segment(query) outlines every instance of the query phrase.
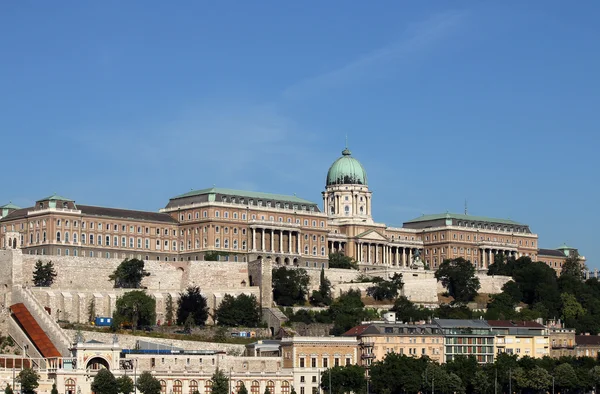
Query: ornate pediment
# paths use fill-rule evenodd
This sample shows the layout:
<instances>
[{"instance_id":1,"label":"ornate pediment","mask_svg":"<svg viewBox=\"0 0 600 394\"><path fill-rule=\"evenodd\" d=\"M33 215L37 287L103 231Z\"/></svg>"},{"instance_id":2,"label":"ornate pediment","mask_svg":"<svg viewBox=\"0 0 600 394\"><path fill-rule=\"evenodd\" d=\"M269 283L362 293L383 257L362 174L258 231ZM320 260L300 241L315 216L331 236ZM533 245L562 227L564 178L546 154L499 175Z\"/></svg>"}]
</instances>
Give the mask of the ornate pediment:
<instances>
[{"instance_id":1,"label":"ornate pediment","mask_svg":"<svg viewBox=\"0 0 600 394\"><path fill-rule=\"evenodd\" d=\"M388 242L389 240L383 235L374 230L369 230L367 231L362 233L357 236L358 240L363 241L371 241Z\"/></svg>"}]
</instances>

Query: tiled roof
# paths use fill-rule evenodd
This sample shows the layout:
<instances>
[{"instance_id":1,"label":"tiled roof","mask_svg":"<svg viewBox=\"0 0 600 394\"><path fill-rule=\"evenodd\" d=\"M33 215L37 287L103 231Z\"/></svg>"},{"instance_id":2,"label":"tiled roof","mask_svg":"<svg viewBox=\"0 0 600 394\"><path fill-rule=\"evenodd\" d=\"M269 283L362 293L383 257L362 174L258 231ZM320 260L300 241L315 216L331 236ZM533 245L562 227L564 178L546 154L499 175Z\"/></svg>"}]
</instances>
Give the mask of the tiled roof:
<instances>
[{"instance_id":1,"label":"tiled roof","mask_svg":"<svg viewBox=\"0 0 600 394\"><path fill-rule=\"evenodd\" d=\"M171 223L177 223L177 221L168 214L148 211L142 211L122 209L92 206L78 205L78 207L84 215L118 218L148 221Z\"/></svg>"},{"instance_id":2,"label":"tiled roof","mask_svg":"<svg viewBox=\"0 0 600 394\"><path fill-rule=\"evenodd\" d=\"M124 219L129 219L145 221L169 223L177 223L177 221L168 214L148 211L140 211L105 207L101 207L82 205L78 205L77 207L84 215L104 217ZM35 210L34 206L13 211L1 220L2 221L12 220L27 217L27 212Z\"/></svg>"},{"instance_id":3,"label":"tiled roof","mask_svg":"<svg viewBox=\"0 0 600 394\"><path fill-rule=\"evenodd\" d=\"M278 201L286 201L294 203L307 204L315 205L315 203L308 200L302 199L295 196L267 193L248 191L212 187L212 188L197 190L193 190L187 193L173 197L172 199L176 199L208 194L217 194L228 195L239 197L253 198Z\"/></svg>"},{"instance_id":4,"label":"tiled roof","mask_svg":"<svg viewBox=\"0 0 600 394\"><path fill-rule=\"evenodd\" d=\"M344 336L359 336L363 334L371 325L372 324L363 324L354 327L341 335Z\"/></svg>"},{"instance_id":5,"label":"tiled roof","mask_svg":"<svg viewBox=\"0 0 600 394\"><path fill-rule=\"evenodd\" d=\"M577 345L599 346L600 346L600 336L598 335L577 335L576 334L575 339Z\"/></svg>"},{"instance_id":6,"label":"tiled roof","mask_svg":"<svg viewBox=\"0 0 600 394\"><path fill-rule=\"evenodd\" d=\"M565 258L566 257L564 253L559 250L553 249L544 249L540 248L538 251L538 256L542 256L559 257Z\"/></svg>"},{"instance_id":7,"label":"tiled roof","mask_svg":"<svg viewBox=\"0 0 600 394\"><path fill-rule=\"evenodd\" d=\"M512 220L487 217L479 216L475 216L462 214L446 213L442 214L436 214L424 215L420 217L410 220L404 223L414 223L437 220L444 219L453 219L469 221L474 221L494 223L512 225L524 225Z\"/></svg>"}]
</instances>

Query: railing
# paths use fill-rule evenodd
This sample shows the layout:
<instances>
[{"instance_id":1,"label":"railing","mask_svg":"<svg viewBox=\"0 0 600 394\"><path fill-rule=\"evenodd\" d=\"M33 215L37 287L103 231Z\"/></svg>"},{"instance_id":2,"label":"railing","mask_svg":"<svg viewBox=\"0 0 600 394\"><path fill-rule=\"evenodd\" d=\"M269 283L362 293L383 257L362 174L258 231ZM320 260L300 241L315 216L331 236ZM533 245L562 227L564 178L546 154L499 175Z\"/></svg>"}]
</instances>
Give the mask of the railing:
<instances>
[{"instance_id":1,"label":"railing","mask_svg":"<svg viewBox=\"0 0 600 394\"><path fill-rule=\"evenodd\" d=\"M66 355L70 355L71 341L61 328L47 312L37 299L30 289L19 285L13 285L13 303L21 302L25 305L31 314L52 341L61 354Z\"/></svg>"}]
</instances>

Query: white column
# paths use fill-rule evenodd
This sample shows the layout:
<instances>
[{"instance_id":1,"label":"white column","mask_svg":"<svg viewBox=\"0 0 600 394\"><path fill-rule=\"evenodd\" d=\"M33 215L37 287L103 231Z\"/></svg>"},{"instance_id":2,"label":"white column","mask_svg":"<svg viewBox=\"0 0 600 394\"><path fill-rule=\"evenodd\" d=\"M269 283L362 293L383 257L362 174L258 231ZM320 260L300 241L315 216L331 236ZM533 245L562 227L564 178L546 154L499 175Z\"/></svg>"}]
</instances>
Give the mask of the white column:
<instances>
[{"instance_id":1,"label":"white column","mask_svg":"<svg viewBox=\"0 0 600 394\"><path fill-rule=\"evenodd\" d=\"M301 234L299 231L297 234L297 248L298 254L301 254L301 241L300 243Z\"/></svg>"},{"instance_id":2,"label":"white column","mask_svg":"<svg viewBox=\"0 0 600 394\"><path fill-rule=\"evenodd\" d=\"M482 255L481 261L482 267L484 267L485 269L486 265L485 250L486 249L481 249L481 257Z\"/></svg>"},{"instance_id":3,"label":"white column","mask_svg":"<svg viewBox=\"0 0 600 394\"><path fill-rule=\"evenodd\" d=\"M368 248L367 262L369 263L373 262L371 260L371 244L369 243L367 244Z\"/></svg>"},{"instance_id":4,"label":"white column","mask_svg":"<svg viewBox=\"0 0 600 394\"><path fill-rule=\"evenodd\" d=\"M413 258L413 248L411 248L413 247L409 248L409 265L412 264Z\"/></svg>"},{"instance_id":5,"label":"white column","mask_svg":"<svg viewBox=\"0 0 600 394\"><path fill-rule=\"evenodd\" d=\"M279 240L279 253L283 253L283 230L279 230L280 235Z\"/></svg>"},{"instance_id":6,"label":"white column","mask_svg":"<svg viewBox=\"0 0 600 394\"><path fill-rule=\"evenodd\" d=\"M487 266L485 267L490 267L488 266L492 263L489 262L492 262L493 264L492 255L492 251L493 250L489 249L488 254Z\"/></svg>"},{"instance_id":7,"label":"white column","mask_svg":"<svg viewBox=\"0 0 600 394\"><path fill-rule=\"evenodd\" d=\"M264 251L265 251L265 230L263 227L261 230L261 250Z\"/></svg>"},{"instance_id":8,"label":"white column","mask_svg":"<svg viewBox=\"0 0 600 394\"><path fill-rule=\"evenodd\" d=\"M403 246L402 251L402 263L403 267L406 267L406 250Z\"/></svg>"},{"instance_id":9,"label":"white column","mask_svg":"<svg viewBox=\"0 0 600 394\"><path fill-rule=\"evenodd\" d=\"M256 229L254 228L252 228L252 250L255 251L256 249Z\"/></svg>"},{"instance_id":10,"label":"white column","mask_svg":"<svg viewBox=\"0 0 600 394\"><path fill-rule=\"evenodd\" d=\"M271 229L271 243L270 241L271 247L271 253L274 253L274 231L275 230Z\"/></svg>"}]
</instances>

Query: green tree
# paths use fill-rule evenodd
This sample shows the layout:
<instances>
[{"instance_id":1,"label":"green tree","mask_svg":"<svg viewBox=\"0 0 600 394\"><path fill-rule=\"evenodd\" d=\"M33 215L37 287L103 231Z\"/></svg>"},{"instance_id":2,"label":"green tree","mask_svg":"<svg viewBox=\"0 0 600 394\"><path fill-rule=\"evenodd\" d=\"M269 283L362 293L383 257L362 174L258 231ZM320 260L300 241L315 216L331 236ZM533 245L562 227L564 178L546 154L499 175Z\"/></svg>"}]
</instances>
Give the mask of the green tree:
<instances>
[{"instance_id":1,"label":"green tree","mask_svg":"<svg viewBox=\"0 0 600 394\"><path fill-rule=\"evenodd\" d=\"M372 391L376 393L416 393L421 390L423 382L424 373L429 362L426 357L416 358L410 357L393 352L386 354L383 360L377 361L372 364L369 371L370 377L370 386Z\"/></svg>"},{"instance_id":2,"label":"green tree","mask_svg":"<svg viewBox=\"0 0 600 394\"><path fill-rule=\"evenodd\" d=\"M238 391L237 390L237 394L248 394L247 388L245 386L243 382L242 382L240 387Z\"/></svg>"},{"instance_id":3,"label":"green tree","mask_svg":"<svg viewBox=\"0 0 600 394\"><path fill-rule=\"evenodd\" d=\"M473 387L473 393L478 394L487 394L493 390L488 374L484 371L480 369L477 369L473 377L472 383Z\"/></svg>"},{"instance_id":4,"label":"green tree","mask_svg":"<svg viewBox=\"0 0 600 394\"><path fill-rule=\"evenodd\" d=\"M565 320L569 323L574 323L574 320L585 315L586 311L578 301L574 295L566 293L562 293L560 296L562 303L562 315Z\"/></svg>"},{"instance_id":5,"label":"green tree","mask_svg":"<svg viewBox=\"0 0 600 394\"><path fill-rule=\"evenodd\" d=\"M94 299L93 296L88 305L88 320L91 324L92 321L93 323L96 316L95 301L95 297Z\"/></svg>"},{"instance_id":6,"label":"green tree","mask_svg":"<svg viewBox=\"0 0 600 394\"><path fill-rule=\"evenodd\" d=\"M165 310L166 312L165 317L166 323L168 326L172 325L174 317L174 307L172 295L170 293L167 295L166 302Z\"/></svg>"},{"instance_id":7,"label":"green tree","mask_svg":"<svg viewBox=\"0 0 600 394\"><path fill-rule=\"evenodd\" d=\"M21 386L21 394L35 394L35 391L39 385L39 379L40 377L37 372L30 368L25 368L18 373L17 380Z\"/></svg>"},{"instance_id":8,"label":"green tree","mask_svg":"<svg viewBox=\"0 0 600 394\"><path fill-rule=\"evenodd\" d=\"M516 304L514 300L509 294L503 292L498 294L493 295L491 300L488 304L488 309L486 313L486 319L497 320L512 319L518 314L515 310Z\"/></svg>"},{"instance_id":9,"label":"green tree","mask_svg":"<svg viewBox=\"0 0 600 394\"><path fill-rule=\"evenodd\" d=\"M155 325L156 319L156 300L141 290L134 290L126 293L117 299L116 304L116 308L113 317L113 326L118 327L122 325L131 325L133 331L141 326Z\"/></svg>"},{"instance_id":10,"label":"green tree","mask_svg":"<svg viewBox=\"0 0 600 394\"><path fill-rule=\"evenodd\" d=\"M207 251L204 255L203 261L219 261L221 256L222 257L229 256L230 254L229 252L219 251Z\"/></svg>"},{"instance_id":11,"label":"green tree","mask_svg":"<svg viewBox=\"0 0 600 394\"><path fill-rule=\"evenodd\" d=\"M185 332L189 334L195 326L194 315L194 313L189 313L187 316L183 326L184 326L184 328Z\"/></svg>"},{"instance_id":12,"label":"green tree","mask_svg":"<svg viewBox=\"0 0 600 394\"><path fill-rule=\"evenodd\" d=\"M517 283L511 280L503 285L502 290L502 292L506 294L511 297L511 298L515 304L520 302L523 298L523 294L520 289Z\"/></svg>"},{"instance_id":13,"label":"green tree","mask_svg":"<svg viewBox=\"0 0 600 394\"><path fill-rule=\"evenodd\" d=\"M217 368L211 379L213 383L212 386L212 394L228 394L229 390L229 380L226 376L223 371Z\"/></svg>"},{"instance_id":14,"label":"green tree","mask_svg":"<svg viewBox=\"0 0 600 394\"><path fill-rule=\"evenodd\" d=\"M469 392L473 390L473 384L474 375L473 371L476 371L479 367L477 359L473 356L455 356L452 360L446 363L445 368L448 373L454 373L459 377L461 381L461 385Z\"/></svg>"},{"instance_id":15,"label":"green tree","mask_svg":"<svg viewBox=\"0 0 600 394\"><path fill-rule=\"evenodd\" d=\"M600 385L600 366L597 365L595 366L589 370L589 374L590 376L595 389Z\"/></svg>"},{"instance_id":16,"label":"green tree","mask_svg":"<svg viewBox=\"0 0 600 394\"><path fill-rule=\"evenodd\" d=\"M577 388L579 384L579 380L575 370L571 365L565 362L559 365L554 369L555 385L561 392Z\"/></svg>"},{"instance_id":17,"label":"green tree","mask_svg":"<svg viewBox=\"0 0 600 394\"><path fill-rule=\"evenodd\" d=\"M109 277L110 281L114 281L114 288L140 288L141 286L142 279L150 275L151 274L144 269L145 261L136 258L132 259L125 259Z\"/></svg>"},{"instance_id":18,"label":"green tree","mask_svg":"<svg viewBox=\"0 0 600 394\"><path fill-rule=\"evenodd\" d=\"M297 394L293 385L291 388L291 393L289 394Z\"/></svg>"},{"instance_id":19,"label":"green tree","mask_svg":"<svg viewBox=\"0 0 600 394\"><path fill-rule=\"evenodd\" d=\"M201 293L199 286L189 286L186 291L179 294L177 313L177 325L183 325L190 314L193 314L194 321L196 326L204 326L208 317L208 308L206 298Z\"/></svg>"},{"instance_id":20,"label":"green tree","mask_svg":"<svg viewBox=\"0 0 600 394\"><path fill-rule=\"evenodd\" d=\"M12 387L7 382L7 384L4 390L4 394L14 394L13 391Z\"/></svg>"},{"instance_id":21,"label":"green tree","mask_svg":"<svg viewBox=\"0 0 600 394\"><path fill-rule=\"evenodd\" d=\"M404 296L400 296L395 300L394 305L391 309L391 311L396 312L396 316L397 320L405 322L416 322L426 320L432 316L432 312L427 309L422 307L418 307L412 302Z\"/></svg>"},{"instance_id":22,"label":"green tree","mask_svg":"<svg viewBox=\"0 0 600 394\"><path fill-rule=\"evenodd\" d=\"M227 294L215 312L216 319L218 325L235 327L239 326L250 327L257 327L260 321L260 310L258 302L254 295L241 294L236 297Z\"/></svg>"},{"instance_id":23,"label":"green tree","mask_svg":"<svg viewBox=\"0 0 600 394\"><path fill-rule=\"evenodd\" d=\"M139 390L141 394L161 394L161 386L159 380L154 377L150 372L144 371L137 379L136 387Z\"/></svg>"},{"instance_id":24,"label":"green tree","mask_svg":"<svg viewBox=\"0 0 600 394\"><path fill-rule=\"evenodd\" d=\"M110 370L102 368L96 375L93 380L91 385L91 389L97 394L118 394L118 387L116 379Z\"/></svg>"},{"instance_id":25,"label":"green tree","mask_svg":"<svg viewBox=\"0 0 600 394\"><path fill-rule=\"evenodd\" d=\"M58 389L57 391L56 383L53 383L52 385L51 394L58 394Z\"/></svg>"},{"instance_id":26,"label":"green tree","mask_svg":"<svg viewBox=\"0 0 600 394\"><path fill-rule=\"evenodd\" d=\"M578 253L573 253L567 256L563 264L561 272L561 276L565 275L570 276L579 280L582 281L584 280L584 275L586 268L579 256Z\"/></svg>"},{"instance_id":27,"label":"green tree","mask_svg":"<svg viewBox=\"0 0 600 394\"><path fill-rule=\"evenodd\" d=\"M346 366L337 366L326 370L321 373L321 388L329 393L340 394L353 392L354 393L362 393L366 386L365 371L364 367L357 365L348 365ZM331 380L331 392L330 390L329 383Z\"/></svg>"},{"instance_id":28,"label":"green tree","mask_svg":"<svg viewBox=\"0 0 600 394\"><path fill-rule=\"evenodd\" d=\"M134 390L134 383L132 379L128 376L127 375L123 375L116 379L117 386L119 394L120 393L125 394L129 394L133 392Z\"/></svg>"},{"instance_id":29,"label":"green tree","mask_svg":"<svg viewBox=\"0 0 600 394\"><path fill-rule=\"evenodd\" d=\"M305 269L289 269L284 266L273 269L272 276L273 296L274 300L278 305L285 306L292 306L296 304L304 304L305 301L308 294L308 286L310 282L310 279Z\"/></svg>"},{"instance_id":30,"label":"green tree","mask_svg":"<svg viewBox=\"0 0 600 394\"><path fill-rule=\"evenodd\" d=\"M393 277L389 280L384 280L381 278L375 278L375 285L368 288L367 291L367 295L373 297L374 299L379 301L384 300L389 300L391 301L397 299L398 293L403 287L402 274L395 273Z\"/></svg>"},{"instance_id":31,"label":"green tree","mask_svg":"<svg viewBox=\"0 0 600 394\"><path fill-rule=\"evenodd\" d=\"M466 303L473 300L476 295L480 287L479 279L475 275L475 267L468 261L462 258L457 258L451 260L447 259L442 262L435 274L436 279L441 282L443 286L447 289L449 295L454 298L454 302L459 303Z\"/></svg>"},{"instance_id":32,"label":"green tree","mask_svg":"<svg viewBox=\"0 0 600 394\"><path fill-rule=\"evenodd\" d=\"M361 299L361 294L359 290L352 289L347 292L342 294L339 298L334 301L330 307L329 311L334 322L334 326L329 334L336 335L340 335L360 323L365 315L364 304Z\"/></svg>"},{"instance_id":33,"label":"green tree","mask_svg":"<svg viewBox=\"0 0 600 394\"><path fill-rule=\"evenodd\" d=\"M50 287L54 281L57 275L52 262L50 261L45 264L40 260L38 260L35 265L33 276L33 280L34 286L39 287Z\"/></svg>"},{"instance_id":34,"label":"green tree","mask_svg":"<svg viewBox=\"0 0 600 394\"><path fill-rule=\"evenodd\" d=\"M358 263L350 257L346 256L344 253L340 252L329 253L329 259L328 268L354 269L358 269Z\"/></svg>"},{"instance_id":35,"label":"green tree","mask_svg":"<svg viewBox=\"0 0 600 394\"><path fill-rule=\"evenodd\" d=\"M326 306L330 305L332 301L331 286L331 282L326 278L324 268L322 268L320 276L320 281L319 290L312 293L310 300L311 305L316 306Z\"/></svg>"}]
</instances>

